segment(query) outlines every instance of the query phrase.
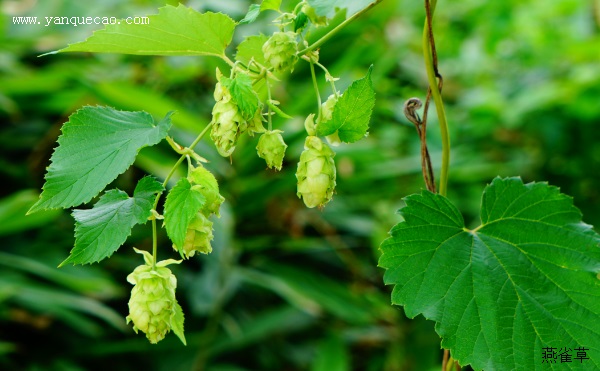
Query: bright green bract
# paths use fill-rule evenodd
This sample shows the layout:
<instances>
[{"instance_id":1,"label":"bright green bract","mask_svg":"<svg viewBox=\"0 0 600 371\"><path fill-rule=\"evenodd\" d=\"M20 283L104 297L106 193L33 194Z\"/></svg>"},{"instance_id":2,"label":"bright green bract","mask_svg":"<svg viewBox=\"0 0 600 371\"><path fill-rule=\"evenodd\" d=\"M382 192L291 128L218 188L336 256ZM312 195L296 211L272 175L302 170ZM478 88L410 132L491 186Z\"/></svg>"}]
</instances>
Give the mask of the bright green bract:
<instances>
[{"instance_id":1,"label":"bright green bract","mask_svg":"<svg viewBox=\"0 0 600 371\"><path fill-rule=\"evenodd\" d=\"M148 16L148 24L129 24L124 20L120 20L118 24L107 25L104 29L97 31L85 41L72 44L65 48L59 50L56 52L81 52L114 53L144 55L159 55L168 56L197 55L225 57L225 49L231 41L236 23L229 17L221 13L201 13L180 4L177 8L169 5L159 9L159 14Z\"/></svg>"},{"instance_id":2,"label":"bright green bract","mask_svg":"<svg viewBox=\"0 0 600 371\"><path fill-rule=\"evenodd\" d=\"M255 116L259 105L259 100L257 95L252 88L252 79L247 75L243 73L239 73L232 79L223 76L220 81L229 91L233 100L239 108L241 110L242 116L245 120L248 120Z\"/></svg>"},{"instance_id":3,"label":"bright green bract","mask_svg":"<svg viewBox=\"0 0 600 371\"><path fill-rule=\"evenodd\" d=\"M166 199L164 214L166 231L169 237L182 255L187 230L190 223L198 212L203 206L206 200L200 191L192 188L191 184L187 178L182 178L177 183L170 191Z\"/></svg>"},{"instance_id":4,"label":"bright green bract","mask_svg":"<svg viewBox=\"0 0 600 371\"><path fill-rule=\"evenodd\" d=\"M144 147L155 145L165 138L171 125L170 113L156 125L152 116L145 112L133 112L119 111L109 107L87 107L81 109L71 115L68 122L63 125L62 134L58 140L59 145L51 157L51 164L45 177L46 181L38 202L30 208L29 213L45 209L66 208L90 201L120 174L132 165L139 150Z\"/></svg>"},{"instance_id":5,"label":"bright green bract","mask_svg":"<svg viewBox=\"0 0 600 371\"><path fill-rule=\"evenodd\" d=\"M342 142L351 143L358 141L366 135L369 127L370 118L374 107L375 99L375 95L372 84L371 77L372 65L364 78L354 81L338 100L334 108L331 120L318 124L317 129L317 135L321 136L325 136L333 134L337 131Z\"/></svg>"},{"instance_id":6,"label":"bright green bract","mask_svg":"<svg viewBox=\"0 0 600 371\"><path fill-rule=\"evenodd\" d=\"M570 198L544 183L523 184L519 178L496 179L484 191L481 210L482 225L472 231L465 228L461 213L445 197L427 191L405 198L406 206L399 211L405 220L392 229L390 238L383 242L379 265L386 269L384 280L386 284L394 284L392 303L404 306L407 316L412 318L420 314L436 322L436 330L442 338L442 346L451 350L452 356L463 365L471 364L475 370L548 369L582 369L579 363L542 364L542 347L569 348L585 347L590 360L585 360L587 369L600 369L600 300L600 281L596 275L600 270L600 236L581 220L581 214Z\"/></svg>"},{"instance_id":7,"label":"bright green bract","mask_svg":"<svg viewBox=\"0 0 600 371\"><path fill-rule=\"evenodd\" d=\"M70 255L60 266L70 263L75 264L85 264L97 262L112 255L125 241L130 234L132 226L145 223L151 215L152 205L155 194L163 190L162 185L152 177L145 177L137 184L133 197L129 197L126 193L120 190L110 190L104 194L92 209L82 210L74 210L72 214L76 221L75 230L75 246Z\"/></svg>"}]
</instances>

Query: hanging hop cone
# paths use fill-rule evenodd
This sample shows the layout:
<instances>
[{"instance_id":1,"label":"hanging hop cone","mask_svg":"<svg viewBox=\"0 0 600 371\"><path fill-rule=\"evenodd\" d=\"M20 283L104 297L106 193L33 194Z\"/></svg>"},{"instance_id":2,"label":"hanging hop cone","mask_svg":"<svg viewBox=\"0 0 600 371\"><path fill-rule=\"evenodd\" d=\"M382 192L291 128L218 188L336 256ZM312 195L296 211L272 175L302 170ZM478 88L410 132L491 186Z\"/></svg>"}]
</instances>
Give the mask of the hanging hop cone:
<instances>
[{"instance_id":1,"label":"hanging hop cone","mask_svg":"<svg viewBox=\"0 0 600 371\"><path fill-rule=\"evenodd\" d=\"M188 179L192 185L192 189L198 191L204 196L205 200L204 206L200 211L207 217L214 214L220 217L219 209L225 199L219 192L219 188L218 183L213 174L203 167L199 166L191 170Z\"/></svg>"},{"instance_id":2,"label":"hanging hop cone","mask_svg":"<svg viewBox=\"0 0 600 371\"><path fill-rule=\"evenodd\" d=\"M268 167L278 169L276 170L281 170L283 160L287 146L284 141L281 135L282 131L280 130L275 130L269 131L261 135L256 148L259 157L265 159Z\"/></svg>"},{"instance_id":3,"label":"hanging hop cone","mask_svg":"<svg viewBox=\"0 0 600 371\"><path fill-rule=\"evenodd\" d=\"M306 206L310 208L324 205L331 200L336 183L336 170L333 158L335 154L322 140L315 136L308 136L305 141L304 150L301 155L296 174L297 180L297 195L302 198Z\"/></svg>"},{"instance_id":4,"label":"hanging hop cone","mask_svg":"<svg viewBox=\"0 0 600 371\"><path fill-rule=\"evenodd\" d=\"M212 111L212 120L213 124L211 130L211 137L217 148L219 154L224 157L228 157L233 153L239 137L246 129L247 125L236 103L232 100L232 96L228 89L219 82L216 83L214 94L215 104ZM219 81L222 76L221 72L217 68L217 78Z\"/></svg>"},{"instance_id":5,"label":"hanging hop cone","mask_svg":"<svg viewBox=\"0 0 600 371\"><path fill-rule=\"evenodd\" d=\"M187 229L183 247L183 253L186 259L194 256L197 251L204 254L208 254L212 252L211 242L213 239L213 223L200 211L192 220ZM176 249L174 245L175 251Z\"/></svg>"},{"instance_id":6,"label":"hanging hop cone","mask_svg":"<svg viewBox=\"0 0 600 371\"><path fill-rule=\"evenodd\" d=\"M335 94L331 94L328 98L321 106L321 115L319 123L323 122L327 122L331 120L333 116L333 112L338 99L338 98ZM332 134L328 135L325 137L329 144L333 146L340 146L341 142L338 131L337 131Z\"/></svg>"},{"instance_id":7,"label":"hanging hop cone","mask_svg":"<svg viewBox=\"0 0 600 371\"><path fill-rule=\"evenodd\" d=\"M127 323L133 322L133 328L135 332L141 331L145 333L150 343L155 344L164 338L174 325L175 318L181 309L176 301L175 292L177 282L176 278L165 265L181 263L172 259L159 262L153 268L153 257L148 252L135 249L136 252L144 255L145 264L138 267L127 277L127 281L134 285L129 302L129 308L130 314L126 317ZM177 335L181 338L180 334L176 331Z\"/></svg>"},{"instance_id":8,"label":"hanging hop cone","mask_svg":"<svg viewBox=\"0 0 600 371\"><path fill-rule=\"evenodd\" d=\"M247 131L248 135L252 136L256 133L264 133L266 130L263 125L264 117L263 119L262 111L262 107L259 107L253 118L250 119L247 123Z\"/></svg>"},{"instance_id":9,"label":"hanging hop cone","mask_svg":"<svg viewBox=\"0 0 600 371\"><path fill-rule=\"evenodd\" d=\"M282 71L291 69L297 60L296 54L298 45L296 39L296 34L293 32L287 31L289 32L275 32L263 45L262 49L265 59L269 65L275 69L275 71Z\"/></svg>"}]
</instances>

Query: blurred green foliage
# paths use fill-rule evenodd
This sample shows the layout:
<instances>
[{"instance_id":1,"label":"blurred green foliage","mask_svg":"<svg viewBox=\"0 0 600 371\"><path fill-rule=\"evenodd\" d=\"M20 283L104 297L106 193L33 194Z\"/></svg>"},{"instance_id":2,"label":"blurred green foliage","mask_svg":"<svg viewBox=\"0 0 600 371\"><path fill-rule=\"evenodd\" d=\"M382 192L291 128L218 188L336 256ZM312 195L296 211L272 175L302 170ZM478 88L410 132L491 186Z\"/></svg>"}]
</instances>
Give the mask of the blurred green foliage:
<instances>
[{"instance_id":1,"label":"blurred green foliage","mask_svg":"<svg viewBox=\"0 0 600 371\"><path fill-rule=\"evenodd\" d=\"M377 98L370 136L357 144L337 147L338 186L332 202L323 210L306 209L295 195L295 165L302 149L304 116L317 111L308 66L302 63L275 89L274 96L293 120L276 119L273 127L283 129L289 146L282 173L267 170L255 152L256 138L243 139L230 162L217 154L213 144L204 140L196 150L212 162L206 166L218 176L226 202L215 225L214 252L172 269L179 279L178 298L185 311L188 346L183 348L172 335L156 346L124 326L129 286L124 277L142 262L130 246L147 249L152 244L148 227L136 227L125 248L100 265L56 268L72 248L73 219L63 210L23 216L37 197L60 127L79 106L101 104L128 110L144 110L158 117L175 108L175 139L188 144L210 119L215 67L228 70L218 59L74 54L36 57L87 37L94 27L13 25L12 16L126 16L152 14L167 2L157 0L80 2L69 0L4 0L0 22L0 236L0 369L30 370L147 369L164 370L438 370L442 353L432 324L420 317L409 321L400 309L389 305L389 288L382 286L382 270L377 268L378 246L398 219L393 212L402 205L402 197L422 189L418 136L402 114L403 101L413 96L424 97L426 82L420 47L424 12L419 1L384 1L323 45L319 58L340 81L340 88L365 74L371 63ZM600 225L600 69L600 3L596 0L516 1L489 2L466 0L459 2L439 2L435 20L435 31L453 147L448 196L467 214L467 222L477 223L481 190L495 176L521 175L525 181L546 180L572 196L589 224ZM134 167L114 182L128 193L146 172L164 177L177 157L165 144L142 151ZM224 11L239 21L248 9L249 1L189 1L185 4L199 10ZM255 23L237 28L234 44L250 34L274 32L267 12ZM431 109L429 144L434 166L439 166L440 150L435 114ZM173 257L163 232L159 258ZM320 74L322 95L331 93ZM314 41L327 30L319 30L309 37Z\"/></svg>"}]
</instances>

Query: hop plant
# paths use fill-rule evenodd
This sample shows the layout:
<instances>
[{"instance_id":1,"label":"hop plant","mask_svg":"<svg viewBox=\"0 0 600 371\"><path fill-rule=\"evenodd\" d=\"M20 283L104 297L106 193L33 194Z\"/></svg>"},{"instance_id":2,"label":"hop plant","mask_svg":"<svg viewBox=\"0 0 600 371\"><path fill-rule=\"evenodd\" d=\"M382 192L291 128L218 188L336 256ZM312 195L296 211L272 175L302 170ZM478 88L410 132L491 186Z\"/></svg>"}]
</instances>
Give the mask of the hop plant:
<instances>
[{"instance_id":1,"label":"hop plant","mask_svg":"<svg viewBox=\"0 0 600 371\"><path fill-rule=\"evenodd\" d=\"M281 170L283 160L287 146L281 135L282 131L280 130L271 130L261 135L256 149L259 157L265 159L266 163L269 168L276 168L277 170Z\"/></svg>"},{"instance_id":2,"label":"hop plant","mask_svg":"<svg viewBox=\"0 0 600 371\"><path fill-rule=\"evenodd\" d=\"M324 205L331 200L336 183L336 170L333 158L335 154L321 139L315 136L308 136L305 141L304 150L301 155L296 174L298 183L297 188L297 195L302 198L306 206L310 208Z\"/></svg>"},{"instance_id":3,"label":"hop plant","mask_svg":"<svg viewBox=\"0 0 600 371\"><path fill-rule=\"evenodd\" d=\"M287 31L289 32L275 32L265 43L262 48L265 59L269 65L277 71L282 71L291 69L297 60L297 56L296 56L298 44L296 38L296 33Z\"/></svg>"},{"instance_id":4,"label":"hop plant","mask_svg":"<svg viewBox=\"0 0 600 371\"><path fill-rule=\"evenodd\" d=\"M150 343L155 344L164 338L167 333L172 329L184 344L186 343L183 333L183 312L176 300L175 293L177 282L176 278L166 266L170 264L178 264L182 261L169 259L154 264L154 257L145 251L134 249L144 256L145 264L139 266L127 277L127 281L134 285L129 303L130 314L126 317L127 323L133 322L133 328L136 333L140 330L145 333Z\"/></svg>"},{"instance_id":5,"label":"hop plant","mask_svg":"<svg viewBox=\"0 0 600 371\"><path fill-rule=\"evenodd\" d=\"M231 94L225 86L221 82L217 82L214 93L215 104L212 111L212 121L213 125L211 131L211 138L215 144L220 155L224 157L228 157L234 152L239 136L247 129L247 124L242 115L237 105L232 99ZM217 68L217 77L219 81L222 76L221 72Z\"/></svg>"}]
</instances>

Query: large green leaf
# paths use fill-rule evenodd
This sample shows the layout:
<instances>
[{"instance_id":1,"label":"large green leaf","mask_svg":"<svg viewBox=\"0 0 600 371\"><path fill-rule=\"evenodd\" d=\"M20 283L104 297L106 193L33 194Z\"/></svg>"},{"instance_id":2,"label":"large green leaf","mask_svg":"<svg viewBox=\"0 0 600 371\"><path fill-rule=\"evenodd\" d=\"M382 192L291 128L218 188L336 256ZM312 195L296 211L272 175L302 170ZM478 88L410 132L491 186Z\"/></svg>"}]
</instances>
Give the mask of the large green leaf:
<instances>
[{"instance_id":1,"label":"large green leaf","mask_svg":"<svg viewBox=\"0 0 600 371\"><path fill-rule=\"evenodd\" d=\"M92 209L80 210L74 210L72 214L76 221L75 232L75 245L70 255L60 266L68 263L77 264L85 264L99 261L113 254L125 241L131 232L131 228L137 224L142 224L146 222L151 213L155 194L163 190L162 185L152 177L145 177L139 181L134 191L134 196L130 197L124 192L120 190L110 190L104 194Z\"/></svg>"},{"instance_id":2,"label":"large green leaf","mask_svg":"<svg viewBox=\"0 0 600 371\"><path fill-rule=\"evenodd\" d=\"M112 181L132 165L139 150L144 147L155 145L165 137L171 125L171 111L157 125L147 112L135 112L119 111L109 107L93 107L87 106L71 115L68 122L63 125L62 134L58 139L59 144L52 156L42 193L37 203L32 206L28 213L46 209L75 206L89 201L101 191Z\"/></svg>"},{"instance_id":3,"label":"large green leaf","mask_svg":"<svg viewBox=\"0 0 600 371\"><path fill-rule=\"evenodd\" d=\"M379 265L387 269L384 278L386 284L394 284L392 303L404 306L407 316L412 317L421 314L436 322L436 330L442 338L442 343L462 365L471 364L475 370L600 369L600 281L597 277L600 267L600 236L581 220L581 214L570 198L544 183L523 184L519 178L496 179L484 191L481 210L481 225L473 230L465 228L462 215L445 197L426 191L406 198L406 206L400 212L404 220L392 229L390 238L383 242ZM588 360L552 364L542 363L543 349L547 347L571 349L571 357L576 357L576 348L585 347Z\"/></svg>"},{"instance_id":4,"label":"large green leaf","mask_svg":"<svg viewBox=\"0 0 600 371\"><path fill-rule=\"evenodd\" d=\"M236 60L245 64L248 65L251 60L253 60L262 65L267 65L262 50L264 43L268 40L268 36L261 34L259 35L253 35L246 38L238 45L237 50L236 56Z\"/></svg>"},{"instance_id":5,"label":"large green leaf","mask_svg":"<svg viewBox=\"0 0 600 371\"><path fill-rule=\"evenodd\" d=\"M187 178L181 178L177 183L170 191L165 201L164 220L166 230L169 237L182 255L187 230L191 222L202 207L206 200L202 193L191 185Z\"/></svg>"},{"instance_id":6,"label":"large green leaf","mask_svg":"<svg viewBox=\"0 0 600 371\"><path fill-rule=\"evenodd\" d=\"M231 41L236 23L229 16L219 13L201 13L180 4L177 8L169 5L159 9L159 14L149 16L147 24L128 24L126 20L121 20L116 24L109 24L104 29L97 31L85 41L76 43L56 52L81 52L114 53L145 55L200 55L224 57L225 49Z\"/></svg>"},{"instance_id":7,"label":"large green leaf","mask_svg":"<svg viewBox=\"0 0 600 371\"><path fill-rule=\"evenodd\" d=\"M369 127L370 118L375 104L375 95L371 79L372 65L368 71L365 77L353 82L338 100L334 108L331 120L317 124L317 135L321 136L325 136L333 134L337 131L341 140L347 143L352 143L358 141L366 135Z\"/></svg>"}]
</instances>

